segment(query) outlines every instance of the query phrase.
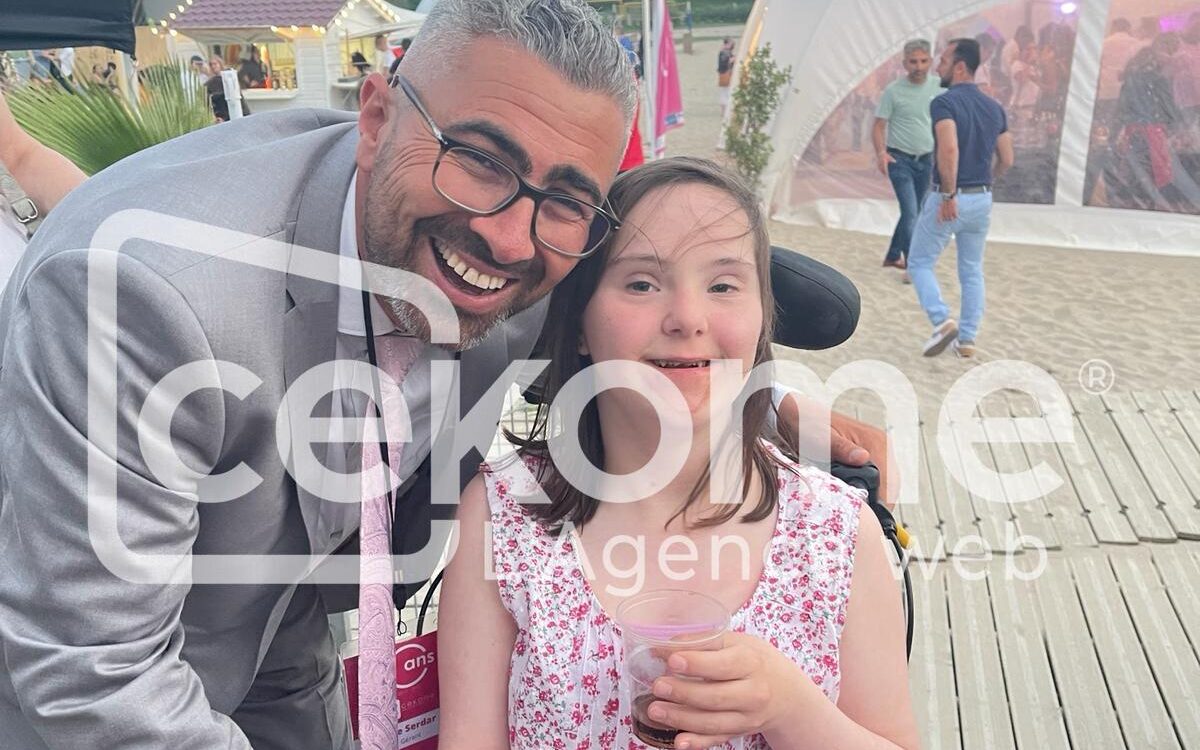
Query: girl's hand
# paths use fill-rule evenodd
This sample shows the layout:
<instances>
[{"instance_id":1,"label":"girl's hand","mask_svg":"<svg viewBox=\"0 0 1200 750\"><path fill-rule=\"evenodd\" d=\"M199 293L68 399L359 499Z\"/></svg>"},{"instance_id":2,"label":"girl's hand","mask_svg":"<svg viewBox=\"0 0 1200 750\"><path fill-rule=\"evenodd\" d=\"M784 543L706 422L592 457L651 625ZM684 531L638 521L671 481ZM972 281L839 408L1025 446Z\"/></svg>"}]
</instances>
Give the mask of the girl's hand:
<instances>
[{"instance_id":1,"label":"girl's hand","mask_svg":"<svg viewBox=\"0 0 1200 750\"><path fill-rule=\"evenodd\" d=\"M723 648L713 651L692 651L673 654L668 661L669 675L658 678L653 685L654 695L660 699L649 706L650 718L684 731L675 739L675 747L695 750L721 744L733 737L769 731L785 717L792 721L813 700L827 700L824 695L801 669L771 645L753 636L741 633L727 633ZM679 679L678 675L699 679Z\"/></svg>"}]
</instances>

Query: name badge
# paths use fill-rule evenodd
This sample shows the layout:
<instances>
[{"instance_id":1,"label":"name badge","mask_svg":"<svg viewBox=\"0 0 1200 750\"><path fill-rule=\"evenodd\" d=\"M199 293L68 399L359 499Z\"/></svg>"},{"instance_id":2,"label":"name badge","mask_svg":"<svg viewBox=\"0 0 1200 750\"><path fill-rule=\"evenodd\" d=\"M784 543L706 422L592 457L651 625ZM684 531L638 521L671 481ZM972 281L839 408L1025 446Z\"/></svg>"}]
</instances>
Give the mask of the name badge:
<instances>
[{"instance_id":1,"label":"name badge","mask_svg":"<svg viewBox=\"0 0 1200 750\"><path fill-rule=\"evenodd\" d=\"M396 642L395 649L397 684L398 721L397 750L436 750L438 744L439 696L439 683L436 663L437 649L436 631ZM354 739L358 741L358 654L343 658L344 673L346 677L350 714Z\"/></svg>"}]
</instances>

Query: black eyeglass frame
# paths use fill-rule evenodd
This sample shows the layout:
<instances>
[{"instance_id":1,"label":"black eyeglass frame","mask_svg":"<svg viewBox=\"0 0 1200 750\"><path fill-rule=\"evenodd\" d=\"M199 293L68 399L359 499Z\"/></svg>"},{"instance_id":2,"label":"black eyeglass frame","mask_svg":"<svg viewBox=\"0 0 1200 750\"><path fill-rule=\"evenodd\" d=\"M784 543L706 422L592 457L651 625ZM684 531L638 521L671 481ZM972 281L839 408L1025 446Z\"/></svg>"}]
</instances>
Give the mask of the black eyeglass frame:
<instances>
[{"instance_id":1,"label":"black eyeglass frame","mask_svg":"<svg viewBox=\"0 0 1200 750\"><path fill-rule=\"evenodd\" d=\"M611 234L619 230L621 226L620 220L609 210L567 194L545 190L531 184L510 166L502 161L495 155L472 145L445 135L424 106L412 85L406 78L397 73L392 75L389 81L389 87L394 88L398 86L421 116L441 148L431 176L433 187L444 199L473 214L481 216L493 216L507 209L522 197L529 197L534 204L530 228L530 239L563 256L578 259L586 258L597 250ZM518 186L513 194L493 209L485 211L466 205L446 194L437 184L437 172L446 153L453 149L466 150L493 163L513 176ZM607 226L606 231L593 241L590 247L579 253L566 252L543 240L537 235L536 224L542 201L550 198L570 200L596 211L592 221L604 221Z\"/></svg>"}]
</instances>

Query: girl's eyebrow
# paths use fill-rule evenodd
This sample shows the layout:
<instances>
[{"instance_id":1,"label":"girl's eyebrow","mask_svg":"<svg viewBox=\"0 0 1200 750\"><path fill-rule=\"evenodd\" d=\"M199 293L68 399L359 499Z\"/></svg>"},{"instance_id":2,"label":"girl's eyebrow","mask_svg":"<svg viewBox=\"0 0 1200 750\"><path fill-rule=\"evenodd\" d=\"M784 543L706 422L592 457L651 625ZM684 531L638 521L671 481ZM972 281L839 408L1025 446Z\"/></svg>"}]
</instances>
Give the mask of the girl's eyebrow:
<instances>
[{"instance_id":1,"label":"girl's eyebrow","mask_svg":"<svg viewBox=\"0 0 1200 750\"><path fill-rule=\"evenodd\" d=\"M651 264L665 268L669 268L673 265L672 261L650 253L623 255L611 260L609 265L614 266L627 263L631 264L642 263ZM723 256L710 262L709 266L739 266L753 269L756 264L743 258L732 256Z\"/></svg>"}]
</instances>

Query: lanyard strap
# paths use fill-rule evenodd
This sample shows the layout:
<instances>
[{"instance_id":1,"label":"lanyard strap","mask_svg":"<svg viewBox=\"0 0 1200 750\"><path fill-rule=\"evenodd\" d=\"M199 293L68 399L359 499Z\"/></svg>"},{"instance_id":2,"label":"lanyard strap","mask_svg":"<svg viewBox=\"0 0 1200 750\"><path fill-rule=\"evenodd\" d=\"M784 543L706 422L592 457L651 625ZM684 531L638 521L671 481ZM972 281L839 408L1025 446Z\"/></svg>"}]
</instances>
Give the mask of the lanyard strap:
<instances>
[{"instance_id":1,"label":"lanyard strap","mask_svg":"<svg viewBox=\"0 0 1200 750\"><path fill-rule=\"evenodd\" d=\"M362 299L368 360L371 367L372 390L371 399L375 415L378 421L380 438L379 443L380 461L384 474L384 483L387 493L390 518L394 521L395 513L395 495L391 488L390 473L390 459L385 421L381 408L382 397L370 304L370 296L367 290L362 290Z\"/></svg>"}]
</instances>

